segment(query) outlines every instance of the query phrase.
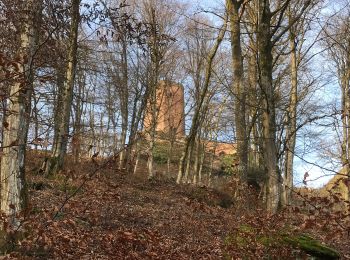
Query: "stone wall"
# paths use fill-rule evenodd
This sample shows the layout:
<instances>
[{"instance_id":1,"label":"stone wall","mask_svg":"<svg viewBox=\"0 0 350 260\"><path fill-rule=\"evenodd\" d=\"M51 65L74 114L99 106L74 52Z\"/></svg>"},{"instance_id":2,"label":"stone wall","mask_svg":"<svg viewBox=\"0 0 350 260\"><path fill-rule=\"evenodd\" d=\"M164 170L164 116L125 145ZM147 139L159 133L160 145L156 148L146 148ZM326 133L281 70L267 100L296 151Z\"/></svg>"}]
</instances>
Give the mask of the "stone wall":
<instances>
[{"instance_id":1,"label":"stone wall","mask_svg":"<svg viewBox=\"0 0 350 260\"><path fill-rule=\"evenodd\" d=\"M219 142L211 141L206 141L205 144L206 150L212 152L216 155L218 156L225 155L235 155L237 151L236 148L236 144L232 143Z\"/></svg>"}]
</instances>

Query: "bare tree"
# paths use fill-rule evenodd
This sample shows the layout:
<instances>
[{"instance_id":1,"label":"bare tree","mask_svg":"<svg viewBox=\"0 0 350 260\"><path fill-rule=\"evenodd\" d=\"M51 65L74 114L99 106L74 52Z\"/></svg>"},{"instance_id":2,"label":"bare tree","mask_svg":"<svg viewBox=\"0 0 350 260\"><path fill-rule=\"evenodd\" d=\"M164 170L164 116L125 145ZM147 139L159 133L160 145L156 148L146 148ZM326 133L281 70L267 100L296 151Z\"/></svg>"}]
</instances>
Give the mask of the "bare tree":
<instances>
[{"instance_id":1,"label":"bare tree","mask_svg":"<svg viewBox=\"0 0 350 260\"><path fill-rule=\"evenodd\" d=\"M244 78L243 60L241 44L241 26L240 22L245 8L243 1L231 0L227 0L226 5L228 10L230 22L230 37L232 57L233 82L232 91L235 101L235 106L234 113L236 133L238 162L241 177L246 175L248 162L248 140L247 133L246 110L246 90L244 87Z\"/></svg>"},{"instance_id":2,"label":"bare tree","mask_svg":"<svg viewBox=\"0 0 350 260\"><path fill-rule=\"evenodd\" d=\"M207 99L208 99L208 88L210 83L210 79L212 74L212 66L215 56L220 45L224 37L227 27L227 18L225 17L224 23L220 29L219 34L216 39L208 54L207 59L207 63L205 67L205 77L202 91L201 91L199 100L193 115L191 127L189 134L186 139L185 148L180 160L179 165L179 169L177 179L177 183L180 183L183 178L184 183L188 181L189 170L189 166L191 162L191 158L194 146L194 144L198 131L200 124L201 119L201 115L205 110L203 109ZM186 164L186 172L185 169L185 162ZM185 175L183 174L185 170Z\"/></svg>"},{"instance_id":3,"label":"bare tree","mask_svg":"<svg viewBox=\"0 0 350 260\"><path fill-rule=\"evenodd\" d=\"M278 166L276 135L276 107L275 92L272 75L273 69L273 57L272 52L275 45L289 29L289 28L295 24L311 3L311 1L305 1L299 11L287 26L281 27L281 24L285 16L286 11L291 1L279 2L277 3L275 11L270 11L270 0L259 1L258 10L258 20L257 43L258 47L259 85L261 89L263 97L262 110L263 142L263 152L265 163L267 169L266 192L266 206L268 211L273 213L277 211L279 204L281 175ZM277 22L272 28L273 21Z\"/></svg>"},{"instance_id":4,"label":"bare tree","mask_svg":"<svg viewBox=\"0 0 350 260\"><path fill-rule=\"evenodd\" d=\"M328 56L335 65L336 73L341 90L341 112L342 130L341 153L341 162L345 172L350 179L350 105L350 35L350 10L348 5L338 16L330 20L327 27L325 29L325 36L324 42L328 50ZM349 190L349 196L350 194L350 188Z\"/></svg>"},{"instance_id":5,"label":"bare tree","mask_svg":"<svg viewBox=\"0 0 350 260\"><path fill-rule=\"evenodd\" d=\"M60 95L62 98L62 107L57 126L58 126L56 135L57 137L54 141L51 157L47 160L45 170L47 175L55 173L63 168L64 160L64 156L66 155L69 132L69 127L70 117L73 95L75 72L77 61L77 50L78 28L80 19L80 15L79 10L80 0L72 0L71 11L71 20L69 42L69 47L67 57L67 63L64 82L62 92Z\"/></svg>"},{"instance_id":6,"label":"bare tree","mask_svg":"<svg viewBox=\"0 0 350 260\"><path fill-rule=\"evenodd\" d=\"M3 140L3 154L1 158L1 210L6 214L10 216L10 223L15 226L19 224L17 218L17 214L26 207L27 199L25 172L26 145L31 111L31 98L33 90L34 72L34 60L38 45L42 4L42 0L29 0L24 2L24 9L22 10L23 18L21 27L20 44L18 51L17 72L18 76L13 86L11 86L7 114L4 120L5 126Z\"/></svg>"}]
</instances>

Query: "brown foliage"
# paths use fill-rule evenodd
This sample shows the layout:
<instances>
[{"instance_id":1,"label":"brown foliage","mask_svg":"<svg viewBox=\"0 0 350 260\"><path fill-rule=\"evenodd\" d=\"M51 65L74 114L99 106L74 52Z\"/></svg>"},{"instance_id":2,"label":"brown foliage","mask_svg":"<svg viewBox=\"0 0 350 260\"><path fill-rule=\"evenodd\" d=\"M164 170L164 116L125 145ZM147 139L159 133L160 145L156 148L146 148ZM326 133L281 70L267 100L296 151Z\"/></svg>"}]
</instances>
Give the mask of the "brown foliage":
<instances>
[{"instance_id":1,"label":"brown foliage","mask_svg":"<svg viewBox=\"0 0 350 260\"><path fill-rule=\"evenodd\" d=\"M8 252L7 258L30 259L197 259L241 258L282 257L286 259L305 254L282 243L280 235L307 232L342 250L343 257L350 252L349 248L346 244L347 231L336 225L337 218L334 213L326 214L324 209L315 208L313 214L301 205L271 216L251 201L255 196L244 196L252 190L239 191L239 197L234 199L230 190L229 184L221 191L204 187L197 187L176 185L173 181L161 179L149 181L145 176L130 176L122 172L118 172L112 163L107 164L97 175L90 175L99 166L92 162L85 162L81 165L70 165L68 170L64 171L53 179L45 179L31 170L36 169L36 159L30 154L28 170L31 200L30 213L20 226L22 235L8 242L12 242L12 252ZM229 199L232 203L227 207L222 207L221 202ZM77 193L76 190L83 181L85 183ZM67 201L68 196L76 194ZM17 233L11 229L8 233ZM65 201L65 206L59 210ZM326 203L324 200L316 203ZM341 225L347 225L344 220Z\"/></svg>"}]
</instances>

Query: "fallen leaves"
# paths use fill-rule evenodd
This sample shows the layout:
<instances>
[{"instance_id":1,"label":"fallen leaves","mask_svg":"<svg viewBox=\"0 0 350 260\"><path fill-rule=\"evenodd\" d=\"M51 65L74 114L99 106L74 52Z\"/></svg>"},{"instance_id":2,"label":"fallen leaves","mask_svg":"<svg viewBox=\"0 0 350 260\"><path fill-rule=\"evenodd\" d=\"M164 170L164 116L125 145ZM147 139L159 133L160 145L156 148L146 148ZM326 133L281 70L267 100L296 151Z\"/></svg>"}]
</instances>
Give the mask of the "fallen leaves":
<instances>
[{"instance_id":1,"label":"fallen leaves","mask_svg":"<svg viewBox=\"0 0 350 260\"><path fill-rule=\"evenodd\" d=\"M278 233L289 225L293 225L292 231L323 229L336 229L332 221L334 216L313 208L313 218L304 214L307 205L291 207L291 212L279 215L269 216L257 207L252 210L244 210L244 203L249 203L243 201L236 207L234 203L227 208L219 206L222 199L226 199L223 193L207 188L203 189L187 186L181 186L165 181L149 182L145 179L138 179L116 173L113 168L105 170L101 176L89 179L83 189L59 211L66 194L58 188L64 182L67 187L78 186L95 166L91 159L83 165L70 169L75 172L75 178L65 178L68 176L58 176L56 180L47 180L36 175L30 176L30 181L47 183L47 189L30 190L32 207L31 214L25 223L25 229L29 231L27 236L19 242L16 249L18 258L28 257L32 258L55 259L218 259L226 257L238 259L244 256L257 259L267 254L282 256L289 253L287 248L279 247L267 239L269 235ZM310 198L310 202L325 203L338 202L335 196L331 201ZM329 219L329 228L317 219L322 216ZM332 232L333 236L324 235L324 239L333 239L337 236ZM58 211L60 212L53 221L52 216Z\"/></svg>"}]
</instances>

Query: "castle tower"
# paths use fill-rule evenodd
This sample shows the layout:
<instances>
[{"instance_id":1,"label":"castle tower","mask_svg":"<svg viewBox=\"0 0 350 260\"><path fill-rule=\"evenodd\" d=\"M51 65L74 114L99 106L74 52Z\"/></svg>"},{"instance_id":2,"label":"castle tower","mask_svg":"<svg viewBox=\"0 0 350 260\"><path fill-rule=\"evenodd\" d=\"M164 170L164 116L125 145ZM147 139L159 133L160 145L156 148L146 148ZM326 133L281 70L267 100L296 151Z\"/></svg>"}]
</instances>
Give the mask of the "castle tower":
<instances>
[{"instance_id":1,"label":"castle tower","mask_svg":"<svg viewBox=\"0 0 350 260\"><path fill-rule=\"evenodd\" d=\"M156 131L160 133L170 134L177 137L181 137L185 135L184 107L184 91L183 86L166 81L160 81L156 91L157 104ZM146 109L146 113L144 121L144 127L146 131L150 128L152 121L152 114L150 110L150 105L148 105Z\"/></svg>"}]
</instances>

